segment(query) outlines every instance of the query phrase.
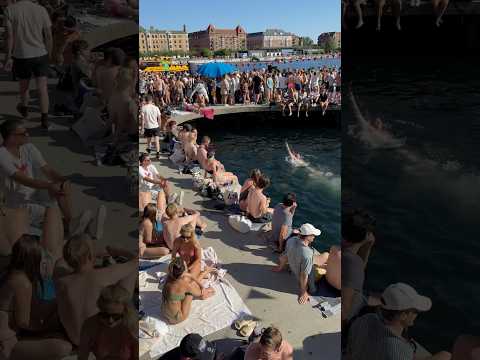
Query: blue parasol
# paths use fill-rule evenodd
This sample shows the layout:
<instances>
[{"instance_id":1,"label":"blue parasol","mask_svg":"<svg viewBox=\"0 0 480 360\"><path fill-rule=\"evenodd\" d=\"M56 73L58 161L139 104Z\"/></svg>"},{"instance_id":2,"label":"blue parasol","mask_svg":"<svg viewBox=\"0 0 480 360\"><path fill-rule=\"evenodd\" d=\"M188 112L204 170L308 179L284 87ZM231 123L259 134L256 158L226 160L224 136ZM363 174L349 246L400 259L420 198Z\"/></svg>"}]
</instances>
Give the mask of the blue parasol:
<instances>
[{"instance_id":1,"label":"blue parasol","mask_svg":"<svg viewBox=\"0 0 480 360\"><path fill-rule=\"evenodd\" d=\"M216 62L210 62L200 66L197 71L200 75L212 78L222 77L226 74L234 72L237 70L237 67L233 65L228 63Z\"/></svg>"}]
</instances>

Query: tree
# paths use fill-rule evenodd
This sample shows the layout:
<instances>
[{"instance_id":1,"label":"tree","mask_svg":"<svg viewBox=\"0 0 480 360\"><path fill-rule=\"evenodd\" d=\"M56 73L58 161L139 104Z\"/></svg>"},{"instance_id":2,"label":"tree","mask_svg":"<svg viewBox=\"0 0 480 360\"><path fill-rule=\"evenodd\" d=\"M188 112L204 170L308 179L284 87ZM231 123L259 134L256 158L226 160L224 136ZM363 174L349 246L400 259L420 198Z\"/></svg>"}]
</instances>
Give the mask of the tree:
<instances>
[{"instance_id":1,"label":"tree","mask_svg":"<svg viewBox=\"0 0 480 360\"><path fill-rule=\"evenodd\" d=\"M325 43L324 47L325 53L330 53L335 50L336 50L337 47L335 42L333 38L329 38Z\"/></svg>"},{"instance_id":2,"label":"tree","mask_svg":"<svg viewBox=\"0 0 480 360\"><path fill-rule=\"evenodd\" d=\"M314 44L313 40L309 37L302 37L300 40L301 45L304 47L308 47Z\"/></svg>"},{"instance_id":3,"label":"tree","mask_svg":"<svg viewBox=\"0 0 480 360\"><path fill-rule=\"evenodd\" d=\"M202 48L200 52L201 56L206 57L211 57L213 56L213 52L210 49L206 48Z\"/></svg>"},{"instance_id":4,"label":"tree","mask_svg":"<svg viewBox=\"0 0 480 360\"><path fill-rule=\"evenodd\" d=\"M139 32L141 32L145 33L146 31L146 30L143 26L139 26Z\"/></svg>"}]
</instances>

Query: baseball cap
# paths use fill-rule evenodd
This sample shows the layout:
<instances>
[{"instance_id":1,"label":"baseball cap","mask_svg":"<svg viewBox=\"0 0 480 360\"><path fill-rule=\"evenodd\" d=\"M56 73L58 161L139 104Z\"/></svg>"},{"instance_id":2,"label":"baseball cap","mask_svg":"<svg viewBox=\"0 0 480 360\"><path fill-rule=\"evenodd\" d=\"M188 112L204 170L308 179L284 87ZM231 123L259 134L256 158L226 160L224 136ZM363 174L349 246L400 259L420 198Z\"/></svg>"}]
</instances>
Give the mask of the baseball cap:
<instances>
[{"instance_id":1,"label":"baseball cap","mask_svg":"<svg viewBox=\"0 0 480 360\"><path fill-rule=\"evenodd\" d=\"M316 228L312 225L308 223L304 223L300 228L300 234L305 236L312 235L318 236L321 234L321 230L320 230Z\"/></svg>"},{"instance_id":2,"label":"baseball cap","mask_svg":"<svg viewBox=\"0 0 480 360\"><path fill-rule=\"evenodd\" d=\"M180 344L180 351L183 356L189 357L193 360L214 360L216 352L216 348L215 343L209 342L202 338L199 334L193 333L185 336L182 340Z\"/></svg>"},{"instance_id":3,"label":"baseball cap","mask_svg":"<svg viewBox=\"0 0 480 360\"><path fill-rule=\"evenodd\" d=\"M432 303L430 298L419 295L413 287L403 283L397 283L389 286L385 289L382 295L383 304L382 307L387 310L394 310L399 311L411 309L415 309L421 312L430 310Z\"/></svg>"}]
</instances>

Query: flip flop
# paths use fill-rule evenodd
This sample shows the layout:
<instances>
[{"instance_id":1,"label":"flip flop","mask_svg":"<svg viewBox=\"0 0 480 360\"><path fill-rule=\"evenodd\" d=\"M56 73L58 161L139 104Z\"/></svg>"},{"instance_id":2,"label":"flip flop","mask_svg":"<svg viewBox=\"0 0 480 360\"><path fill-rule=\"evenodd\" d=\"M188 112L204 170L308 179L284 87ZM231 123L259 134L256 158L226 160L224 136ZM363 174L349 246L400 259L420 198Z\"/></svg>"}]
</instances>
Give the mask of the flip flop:
<instances>
[{"instance_id":1,"label":"flip flop","mask_svg":"<svg viewBox=\"0 0 480 360\"><path fill-rule=\"evenodd\" d=\"M256 321L251 321L253 320L249 321L248 321L246 325L243 326L240 330L240 335L244 336L245 337L249 337L252 333L257 325Z\"/></svg>"},{"instance_id":2,"label":"flip flop","mask_svg":"<svg viewBox=\"0 0 480 360\"><path fill-rule=\"evenodd\" d=\"M234 325L235 329L239 330L244 326L247 324L248 320L239 319L234 322Z\"/></svg>"}]
</instances>

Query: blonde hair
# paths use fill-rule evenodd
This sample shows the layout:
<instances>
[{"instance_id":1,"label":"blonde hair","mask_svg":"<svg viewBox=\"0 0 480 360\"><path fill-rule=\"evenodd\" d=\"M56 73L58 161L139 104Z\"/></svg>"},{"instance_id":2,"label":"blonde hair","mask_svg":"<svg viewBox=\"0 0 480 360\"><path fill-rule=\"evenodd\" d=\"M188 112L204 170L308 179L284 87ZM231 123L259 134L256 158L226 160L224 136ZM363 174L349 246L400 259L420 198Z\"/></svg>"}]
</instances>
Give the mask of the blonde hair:
<instances>
[{"instance_id":1,"label":"blonde hair","mask_svg":"<svg viewBox=\"0 0 480 360\"><path fill-rule=\"evenodd\" d=\"M138 336L138 319L135 314L136 312L131 302L132 296L124 287L118 284L114 284L103 288L97 301L97 306L101 311L105 311L107 304L120 304L124 306L124 316L122 320L123 325L126 326L133 336Z\"/></svg>"},{"instance_id":2,"label":"blonde hair","mask_svg":"<svg viewBox=\"0 0 480 360\"><path fill-rule=\"evenodd\" d=\"M200 245L197 239L196 238L195 231L194 227L190 224L186 224L182 226L180 231L180 235L191 242L196 246L200 247Z\"/></svg>"},{"instance_id":3,"label":"blonde hair","mask_svg":"<svg viewBox=\"0 0 480 360\"><path fill-rule=\"evenodd\" d=\"M171 218L177 214L178 210L176 204L172 203L167 206L165 212L169 218Z\"/></svg>"},{"instance_id":4,"label":"blonde hair","mask_svg":"<svg viewBox=\"0 0 480 360\"><path fill-rule=\"evenodd\" d=\"M64 246L63 251L63 256L68 265L75 270L79 269L83 265L89 260L92 260L94 257L93 244L91 239L89 235L85 234L82 234L71 237Z\"/></svg>"}]
</instances>

